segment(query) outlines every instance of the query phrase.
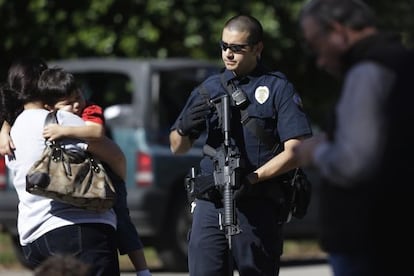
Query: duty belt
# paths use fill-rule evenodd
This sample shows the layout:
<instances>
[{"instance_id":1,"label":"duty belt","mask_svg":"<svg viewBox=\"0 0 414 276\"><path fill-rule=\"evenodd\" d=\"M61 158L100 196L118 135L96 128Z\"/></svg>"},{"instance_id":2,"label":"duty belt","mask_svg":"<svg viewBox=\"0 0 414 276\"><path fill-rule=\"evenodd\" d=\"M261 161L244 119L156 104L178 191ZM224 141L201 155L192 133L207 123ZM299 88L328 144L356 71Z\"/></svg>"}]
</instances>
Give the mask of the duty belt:
<instances>
[{"instance_id":1,"label":"duty belt","mask_svg":"<svg viewBox=\"0 0 414 276\"><path fill-rule=\"evenodd\" d=\"M198 175L194 180L194 196L198 198L203 195L207 192L215 187L214 177L211 173L210 175Z\"/></svg>"}]
</instances>

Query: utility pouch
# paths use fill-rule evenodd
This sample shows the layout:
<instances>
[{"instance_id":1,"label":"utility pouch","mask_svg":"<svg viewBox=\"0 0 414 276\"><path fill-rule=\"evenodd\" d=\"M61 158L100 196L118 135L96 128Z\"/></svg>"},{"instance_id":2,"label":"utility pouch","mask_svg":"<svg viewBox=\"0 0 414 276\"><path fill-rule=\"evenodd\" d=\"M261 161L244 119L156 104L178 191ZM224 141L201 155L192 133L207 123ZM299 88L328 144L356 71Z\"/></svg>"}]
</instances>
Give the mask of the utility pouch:
<instances>
[{"instance_id":1,"label":"utility pouch","mask_svg":"<svg viewBox=\"0 0 414 276\"><path fill-rule=\"evenodd\" d=\"M187 192L188 203L189 202L193 202L195 198L194 189L195 183L195 179L197 172L196 173L196 168L192 167L190 170L190 171L185 178L184 185L185 183L185 188Z\"/></svg>"},{"instance_id":2,"label":"utility pouch","mask_svg":"<svg viewBox=\"0 0 414 276\"><path fill-rule=\"evenodd\" d=\"M189 173L185 179L185 187L187 191L187 194L189 202L193 202L196 198L202 197L205 194L210 190L215 187L214 176L212 175L198 175L197 172L196 168L192 167Z\"/></svg>"}]
</instances>

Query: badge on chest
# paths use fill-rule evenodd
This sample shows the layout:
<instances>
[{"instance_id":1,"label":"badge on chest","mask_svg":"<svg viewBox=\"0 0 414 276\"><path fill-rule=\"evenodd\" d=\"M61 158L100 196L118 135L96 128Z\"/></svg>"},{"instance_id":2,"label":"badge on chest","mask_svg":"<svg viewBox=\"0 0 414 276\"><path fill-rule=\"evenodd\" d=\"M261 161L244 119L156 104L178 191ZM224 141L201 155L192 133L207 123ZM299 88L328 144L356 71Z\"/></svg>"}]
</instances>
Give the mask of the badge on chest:
<instances>
[{"instance_id":1,"label":"badge on chest","mask_svg":"<svg viewBox=\"0 0 414 276\"><path fill-rule=\"evenodd\" d=\"M256 88L255 93L255 98L258 103L261 104L265 103L269 97L269 90L267 86L260 86Z\"/></svg>"}]
</instances>

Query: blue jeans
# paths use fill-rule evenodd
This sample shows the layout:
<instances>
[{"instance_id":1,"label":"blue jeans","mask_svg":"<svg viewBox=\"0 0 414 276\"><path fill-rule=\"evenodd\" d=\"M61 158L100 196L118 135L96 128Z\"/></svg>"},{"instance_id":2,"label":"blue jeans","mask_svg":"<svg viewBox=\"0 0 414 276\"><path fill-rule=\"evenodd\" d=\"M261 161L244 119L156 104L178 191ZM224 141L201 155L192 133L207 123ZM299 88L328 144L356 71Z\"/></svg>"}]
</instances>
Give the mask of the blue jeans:
<instances>
[{"instance_id":1,"label":"blue jeans","mask_svg":"<svg viewBox=\"0 0 414 276\"><path fill-rule=\"evenodd\" d=\"M33 269L49 257L58 254L67 255L71 255L84 262L91 265L91 275L95 276L100 275L104 276L109 275L113 276L120 275L119 267L119 263L116 245L115 234L115 230L111 225L96 223L87 223L83 224L77 224L61 227L48 232L33 242L23 247L23 253L26 259Z\"/></svg>"}]
</instances>

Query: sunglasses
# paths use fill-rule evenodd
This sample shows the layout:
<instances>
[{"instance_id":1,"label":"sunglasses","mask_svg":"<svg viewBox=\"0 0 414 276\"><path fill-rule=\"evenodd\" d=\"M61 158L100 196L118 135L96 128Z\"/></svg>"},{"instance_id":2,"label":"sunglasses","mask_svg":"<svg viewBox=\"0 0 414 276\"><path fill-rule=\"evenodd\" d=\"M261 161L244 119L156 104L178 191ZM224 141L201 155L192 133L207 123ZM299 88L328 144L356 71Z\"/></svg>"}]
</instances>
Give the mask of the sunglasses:
<instances>
[{"instance_id":1,"label":"sunglasses","mask_svg":"<svg viewBox=\"0 0 414 276\"><path fill-rule=\"evenodd\" d=\"M220 49L221 47L222 51L226 51L228 49L235 53L240 52L246 47L250 45L251 44L229 44L222 41L220 41Z\"/></svg>"}]
</instances>

